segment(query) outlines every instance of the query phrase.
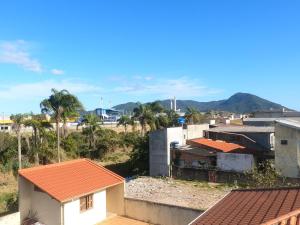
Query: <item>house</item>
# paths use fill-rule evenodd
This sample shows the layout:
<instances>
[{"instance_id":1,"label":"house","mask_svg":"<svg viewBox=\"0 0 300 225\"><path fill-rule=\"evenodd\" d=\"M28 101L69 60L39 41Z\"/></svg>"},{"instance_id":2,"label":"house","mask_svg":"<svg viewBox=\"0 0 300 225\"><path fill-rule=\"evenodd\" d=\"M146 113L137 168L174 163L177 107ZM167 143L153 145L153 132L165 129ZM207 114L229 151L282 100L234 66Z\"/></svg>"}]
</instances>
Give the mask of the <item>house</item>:
<instances>
[{"instance_id":1,"label":"house","mask_svg":"<svg viewBox=\"0 0 300 225\"><path fill-rule=\"evenodd\" d=\"M248 224L259 225L286 225L288 224L293 225L300 224L300 187L295 187L291 188L281 188L263 189L233 190L216 204L206 211L188 225L215 225L219 224L226 225L244 225Z\"/></svg>"},{"instance_id":2,"label":"house","mask_svg":"<svg viewBox=\"0 0 300 225\"><path fill-rule=\"evenodd\" d=\"M178 149L172 149L173 155L173 160L176 166L176 162L181 167L190 168L213 169L217 169L221 171L244 172L253 169L256 164L256 160L255 157L258 151L254 149L248 149L244 146L233 143L223 141L219 140L214 140L203 138L188 140L187 143L189 147L184 146Z\"/></svg>"},{"instance_id":3,"label":"house","mask_svg":"<svg viewBox=\"0 0 300 225\"><path fill-rule=\"evenodd\" d=\"M0 119L0 132L9 132L7 133L11 132L12 128L13 121L11 120L9 116L2 115Z\"/></svg>"},{"instance_id":4,"label":"house","mask_svg":"<svg viewBox=\"0 0 300 225\"><path fill-rule=\"evenodd\" d=\"M173 127L169 128L161 129L154 131L149 134L149 158L150 176L171 176L171 154L170 150L172 145L182 146L186 145L186 140L203 137L203 131L209 128L209 124L202 124L198 125L189 125L182 127Z\"/></svg>"},{"instance_id":5,"label":"house","mask_svg":"<svg viewBox=\"0 0 300 225\"><path fill-rule=\"evenodd\" d=\"M256 149L260 149L263 151L273 150L275 141L274 132L274 126L248 126L242 125L244 126L238 126L228 125L226 126L218 126L204 131L204 137L212 139L217 139L241 144L249 148L254 148L253 145L256 145Z\"/></svg>"},{"instance_id":6,"label":"house","mask_svg":"<svg viewBox=\"0 0 300 225\"><path fill-rule=\"evenodd\" d=\"M275 128L276 141L275 146L275 167L283 176L293 178L300 178L300 122L296 120L290 120L280 120L276 121Z\"/></svg>"},{"instance_id":7,"label":"house","mask_svg":"<svg viewBox=\"0 0 300 225\"><path fill-rule=\"evenodd\" d=\"M124 215L124 179L116 174L97 164L87 159L79 159L60 163L24 169L19 170L19 201L20 221L22 222L26 220L37 221L42 224L51 225L94 225L104 220L111 214Z\"/></svg>"}]
</instances>

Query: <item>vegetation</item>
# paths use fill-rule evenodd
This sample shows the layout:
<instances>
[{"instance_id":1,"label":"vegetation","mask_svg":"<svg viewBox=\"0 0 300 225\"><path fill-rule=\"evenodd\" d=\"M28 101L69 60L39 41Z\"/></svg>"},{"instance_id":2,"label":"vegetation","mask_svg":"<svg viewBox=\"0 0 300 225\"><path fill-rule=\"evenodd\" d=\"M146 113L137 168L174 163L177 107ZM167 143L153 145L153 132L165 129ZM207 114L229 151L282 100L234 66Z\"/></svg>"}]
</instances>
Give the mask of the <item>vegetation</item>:
<instances>
[{"instance_id":1,"label":"vegetation","mask_svg":"<svg viewBox=\"0 0 300 225\"><path fill-rule=\"evenodd\" d=\"M79 100L78 101L77 97L71 94L66 90L57 91L56 89L52 89L52 95L48 98L43 100L40 104L41 109L43 113L47 113L51 115L55 120L56 125L57 147L57 154L58 162L62 161L61 160L60 145L60 123L63 121L65 125L68 116L72 116L79 110L83 109L83 107Z\"/></svg>"},{"instance_id":2,"label":"vegetation","mask_svg":"<svg viewBox=\"0 0 300 225\"><path fill-rule=\"evenodd\" d=\"M246 173L246 177L248 182L248 186L250 187L257 188L270 188L278 186L282 186L282 182L280 182L280 175L276 170L274 164L274 162L270 160L266 161L263 161L265 162L258 164L258 166L253 169L253 170Z\"/></svg>"},{"instance_id":3,"label":"vegetation","mask_svg":"<svg viewBox=\"0 0 300 225\"><path fill-rule=\"evenodd\" d=\"M134 113L133 117L123 116L118 120L118 126L124 126L124 132L117 132L111 129L107 129L102 126L102 122L99 117L93 114L88 114L83 117L78 125L77 129L72 132L66 132L67 128L66 123L74 118L78 117L77 112L84 108L77 98L66 90L57 91L59 90L52 89L52 93L48 98L43 100L40 104L42 114L22 114L12 115L14 133L9 134L0 132L0 171L4 181L10 177L17 177L17 172L19 168L25 168L34 165L52 163L58 161L83 157L92 159L125 176L148 174L149 166L149 136L147 132L166 127L178 125L178 120L179 116L174 110L167 111L157 102L144 105L140 104L134 109ZM8 192L0 192L0 209L2 207L2 211L13 209L17 200L17 196ZM143 131L136 131L135 127L139 123ZM0 185L6 186L8 184L0 180ZM128 126L132 127L131 131L128 130ZM16 179L13 183L16 185ZM193 119L193 122L198 120Z\"/></svg>"},{"instance_id":4,"label":"vegetation","mask_svg":"<svg viewBox=\"0 0 300 225\"><path fill-rule=\"evenodd\" d=\"M12 119L13 123L12 129L16 132L17 136L18 144L18 166L20 170L22 168L21 157L21 131L22 125L24 121L24 115L21 114L11 115L11 121Z\"/></svg>"},{"instance_id":5,"label":"vegetation","mask_svg":"<svg viewBox=\"0 0 300 225\"><path fill-rule=\"evenodd\" d=\"M188 107L186 113L185 112L185 117L187 121L188 124L195 124L204 123L206 120L206 115L202 115L197 109L190 107Z\"/></svg>"},{"instance_id":6,"label":"vegetation","mask_svg":"<svg viewBox=\"0 0 300 225\"><path fill-rule=\"evenodd\" d=\"M129 116L125 115L124 115L119 119L118 120L118 124L116 125L120 126L124 126L125 133L127 133L127 129L128 125L132 125L132 121L134 122Z\"/></svg>"}]
</instances>

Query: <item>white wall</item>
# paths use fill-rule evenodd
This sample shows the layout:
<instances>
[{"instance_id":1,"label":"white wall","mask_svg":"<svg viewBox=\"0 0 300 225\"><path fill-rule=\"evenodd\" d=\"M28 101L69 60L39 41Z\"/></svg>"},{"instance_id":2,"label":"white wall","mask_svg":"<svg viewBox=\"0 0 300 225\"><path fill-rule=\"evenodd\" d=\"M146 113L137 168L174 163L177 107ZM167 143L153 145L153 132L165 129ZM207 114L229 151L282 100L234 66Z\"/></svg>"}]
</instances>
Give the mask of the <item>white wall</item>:
<instances>
[{"instance_id":1,"label":"white wall","mask_svg":"<svg viewBox=\"0 0 300 225\"><path fill-rule=\"evenodd\" d=\"M104 190L93 194L93 208L90 209L84 212L80 212L80 200L78 199L75 200L64 204L64 225L93 225L100 222L106 218L106 191Z\"/></svg>"},{"instance_id":2,"label":"white wall","mask_svg":"<svg viewBox=\"0 0 300 225\"><path fill-rule=\"evenodd\" d=\"M187 135L186 139L191 140L189 139L202 138L203 136L204 130L208 130L209 128L209 124L197 124L195 125L188 125L187 128Z\"/></svg>"},{"instance_id":3,"label":"white wall","mask_svg":"<svg viewBox=\"0 0 300 225\"><path fill-rule=\"evenodd\" d=\"M127 217L142 221L147 223L165 225L184 225L188 224L200 215L203 211L201 210L171 205L142 200L130 198L125 198L125 214Z\"/></svg>"},{"instance_id":4,"label":"white wall","mask_svg":"<svg viewBox=\"0 0 300 225\"><path fill-rule=\"evenodd\" d=\"M106 210L107 212L119 215L124 215L124 196L125 188L125 184L124 182L122 183L106 189Z\"/></svg>"},{"instance_id":5,"label":"white wall","mask_svg":"<svg viewBox=\"0 0 300 225\"><path fill-rule=\"evenodd\" d=\"M286 177L295 178L300 178L300 130L277 123L275 125L275 166L277 171L282 175ZM286 140L289 142L285 145L281 144L281 140Z\"/></svg>"},{"instance_id":6,"label":"white wall","mask_svg":"<svg viewBox=\"0 0 300 225\"><path fill-rule=\"evenodd\" d=\"M253 155L249 154L228 153L223 153L219 152L217 154L217 166L220 170L227 171L244 172L252 169L255 165L255 163Z\"/></svg>"},{"instance_id":7,"label":"white wall","mask_svg":"<svg viewBox=\"0 0 300 225\"><path fill-rule=\"evenodd\" d=\"M51 197L47 194L43 192L39 192L34 190L34 185L19 175L19 193L20 197L19 204L20 215L21 223L28 215L32 216L38 220L38 221L48 225L59 225L61 222L61 203Z\"/></svg>"}]
</instances>

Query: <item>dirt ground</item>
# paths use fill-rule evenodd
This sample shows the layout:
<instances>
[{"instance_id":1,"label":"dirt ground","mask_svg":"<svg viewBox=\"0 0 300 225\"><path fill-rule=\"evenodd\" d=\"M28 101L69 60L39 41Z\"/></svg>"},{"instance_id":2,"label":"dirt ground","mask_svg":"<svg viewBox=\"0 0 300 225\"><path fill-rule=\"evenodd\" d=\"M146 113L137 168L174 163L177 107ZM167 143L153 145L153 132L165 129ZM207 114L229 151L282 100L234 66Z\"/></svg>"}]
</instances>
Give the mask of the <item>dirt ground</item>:
<instances>
[{"instance_id":1,"label":"dirt ground","mask_svg":"<svg viewBox=\"0 0 300 225\"><path fill-rule=\"evenodd\" d=\"M157 202L162 203L187 207L199 209L203 210L207 209L213 205L224 196L233 188L225 185L204 182L188 181L176 180L169 178L159 178L143 177L139 177L131 180L126 183L126 197L129 197Z\"/></svg>"}]
</instances>

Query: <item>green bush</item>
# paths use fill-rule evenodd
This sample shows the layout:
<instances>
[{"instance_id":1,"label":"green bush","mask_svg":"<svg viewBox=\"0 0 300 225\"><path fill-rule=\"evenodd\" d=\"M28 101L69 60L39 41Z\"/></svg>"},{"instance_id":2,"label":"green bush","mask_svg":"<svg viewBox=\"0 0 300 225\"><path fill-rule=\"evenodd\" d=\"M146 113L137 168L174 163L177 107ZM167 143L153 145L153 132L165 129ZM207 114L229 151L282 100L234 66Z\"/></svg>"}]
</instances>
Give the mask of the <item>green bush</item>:
<instances>
[{"instance_id":1,"label":"green bush","mask_svg":"<svg viewBox=\"0 0 300 225\"><path fill-rule=\"evenodd\" d=\"M130 162L131 168L136 174L143 175L147 175L149 172L149 135L147 135L143 137L139 137L138 141L134 144L133 149L130 155Z\"/></svg>"},{"instance_id":2,"label":"green bush","mask_svg":"<svg viewBox=\"0 0 300 225\"><path fill-rule=\"evenodd\" d=\"M274 187L280 185L278 181L279 181L280 174L276 171L273 160L268 160L261 163L251 171L246 172L245 174L248 182L248 186L250 187L257 188L269 188Z\"/></svg>"},{"instance_id":3,"label":"green bush","mask_svg":"<svg viewBox=\"0 0 300 225\"><path fill-rule=\"evenodd\" d=\"M7 213L8 212L16 212L18 209L18 197L17 193L5 193L1 195L0 196L0 204L3 205Z\"/></svg>"}]
</instances>

